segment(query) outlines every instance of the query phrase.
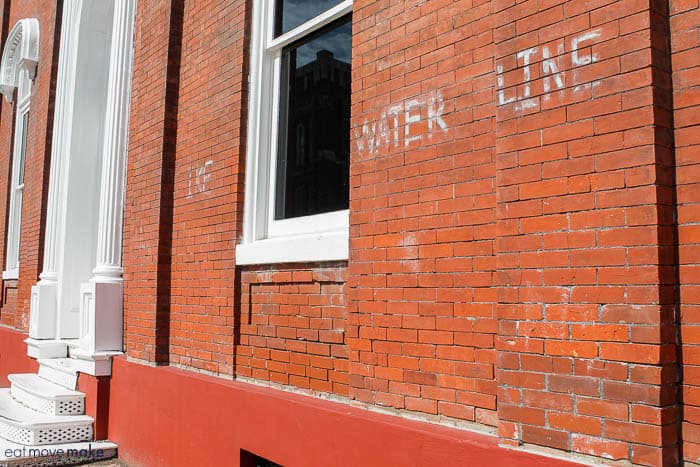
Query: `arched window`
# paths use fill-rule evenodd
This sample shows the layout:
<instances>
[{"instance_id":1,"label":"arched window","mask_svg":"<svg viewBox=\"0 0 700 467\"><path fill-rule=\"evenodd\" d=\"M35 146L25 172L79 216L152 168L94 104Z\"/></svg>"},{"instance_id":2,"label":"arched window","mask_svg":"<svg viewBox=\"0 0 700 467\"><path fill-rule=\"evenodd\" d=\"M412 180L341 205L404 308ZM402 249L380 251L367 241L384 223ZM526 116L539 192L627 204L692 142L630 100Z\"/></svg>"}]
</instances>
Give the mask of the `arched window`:
<instances>
[{"instance_id":1,"label":"arched window","mask_svg":"<svg viewBox=\"0 0 700 467\"><path fill-rule=\"evenodd\" d=\"M32 82L35 76L38 57L39 35L39 25L37 20L33 18L19 20L8 36L2 57L2 62L0 68L0 91L9 102L13 101L16 90L16 115L12 159L11 164L9 216L7 234L6 262L3 274L3 279L14 279L18 278L21 213L24 185L24 172L31 91Z\"/></svg>"}]
</instances>

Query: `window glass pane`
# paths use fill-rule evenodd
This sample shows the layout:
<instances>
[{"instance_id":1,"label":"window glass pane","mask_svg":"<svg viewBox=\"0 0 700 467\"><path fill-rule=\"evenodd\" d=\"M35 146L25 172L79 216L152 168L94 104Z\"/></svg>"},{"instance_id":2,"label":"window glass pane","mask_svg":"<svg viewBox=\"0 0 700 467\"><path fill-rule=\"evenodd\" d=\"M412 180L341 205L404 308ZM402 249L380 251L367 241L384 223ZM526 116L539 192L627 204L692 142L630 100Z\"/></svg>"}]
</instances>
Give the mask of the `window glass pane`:
<instances>
[{"instance_id":1,"label":"window glass pane","mask_svg":"<svg viewBox=\"0 0 700 467\"><path fill-rule=\"evenodd\" d=\"M28 112L23 115L21 127L21 145L19 153L20 158L18 162L18 186L24 184L24 169L25 163L26 143L28 123Z\"/></svg>"},{"instance_id":2,"label":"window glass pane","mask_svg":"<svg viewBox=\"0 0 700 467\"><path fill-rule=\"evenodd\" d=\"M275 36L278 36L289 31L315 17L339 3L343 0L277 0L276 7L276 13Z\"/></svg>"},{"instance_id":3,"label":"window glass pane","mask_svg":"<svg viewBox=\"0 0 700 467\"><path fill-rule=\"evenodd\" d=\"M280 134L279 138L276 188L275 219L283 219L348 209L349 183L351 48L351 22L349 16L330 25L318 33L283 50L280 95Z\"/></svg>"}]
</instances>

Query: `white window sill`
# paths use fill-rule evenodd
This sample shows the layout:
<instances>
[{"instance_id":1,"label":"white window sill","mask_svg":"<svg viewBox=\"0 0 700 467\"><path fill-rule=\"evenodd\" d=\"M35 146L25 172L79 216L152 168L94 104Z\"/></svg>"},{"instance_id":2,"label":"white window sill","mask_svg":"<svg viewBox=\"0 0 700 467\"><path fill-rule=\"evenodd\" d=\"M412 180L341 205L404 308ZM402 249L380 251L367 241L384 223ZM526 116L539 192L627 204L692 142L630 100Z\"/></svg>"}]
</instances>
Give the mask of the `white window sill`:
<instances>
[{"instance_id":1,"label":"white window sill","mask_svg":"<svg viewBox=\"0 0 700 467\"><path fill-rule=\"evenodd\" d=\"M347 260L349 252L349 236L347 230L340 232L326 232L315 234L290 237L283 237L260 240L250 243L239 244L236 248L236 264L241 265L270 264L276 263L309 262Z\"/></svg>"},{"instance_id":2,"label":"white window sill","mask_svg":"<svg viewBox=\"0 0 700 467\"><path fill-rule=\"evenodd\" d=\"M17 280L19 271L18 268L17 268L9 270L3 271L2 275L2 279L5 280Z\"/></svg>"}]
</instances>

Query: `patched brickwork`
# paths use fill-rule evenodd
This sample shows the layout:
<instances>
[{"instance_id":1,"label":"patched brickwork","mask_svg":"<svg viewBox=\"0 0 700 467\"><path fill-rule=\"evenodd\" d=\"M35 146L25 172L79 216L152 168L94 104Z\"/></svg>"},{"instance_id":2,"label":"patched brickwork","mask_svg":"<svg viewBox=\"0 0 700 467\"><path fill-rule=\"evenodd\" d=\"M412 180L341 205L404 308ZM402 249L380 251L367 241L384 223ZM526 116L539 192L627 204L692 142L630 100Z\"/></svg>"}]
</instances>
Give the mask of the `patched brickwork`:
<instances>
[{"instance_id":1,"label":"patched brickwork","mask_svg":"<svg viewBox=\"0 0 700 467\"><path fill-rule=\"evenodd\" d=\"M293 387L348 396L348 361L345 330L347 325L346 283L346 267L340 266L309 269L283 268L260 271L244 270L241 274L241 295L238 342L236 353L236 374Z\"/></svg>"}]
</instances>

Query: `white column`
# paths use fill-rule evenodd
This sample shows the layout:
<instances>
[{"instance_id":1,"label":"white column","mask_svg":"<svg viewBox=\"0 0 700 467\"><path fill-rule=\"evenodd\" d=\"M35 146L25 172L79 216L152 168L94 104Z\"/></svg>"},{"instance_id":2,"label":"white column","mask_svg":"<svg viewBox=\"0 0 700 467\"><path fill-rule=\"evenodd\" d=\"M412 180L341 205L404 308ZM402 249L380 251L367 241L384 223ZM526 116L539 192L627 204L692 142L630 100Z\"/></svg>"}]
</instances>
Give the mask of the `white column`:
<instances>
[{"instance_id":1,"label":"white column","mask_svg":"<svg viewBox=\"0 0 700 467\"><path fill-rule=\"evenodd\" d=\"M80 349L71 353L78 357L95 360L100 354L122 351L122 268L121 264L123 219L128 137L129 111L133 50L133 37L136 0L117 0L115 4L110 54L110 58L100 194L96 263L91 281L81 285L81 338Z\"/></svg>"},{"instance_id":2,"label":"white column","mask_svg":"<svg viewBox=\"0 0 700 467\"><path fill-rule=\"evenodd\" d=\"M136 0L122 0L115 3L110 59L109 77L103 152L96 266L94 270L94 281L109 282L121 279L122 271L121 263L122 241L123 207L126 173L129 115L129 103L132 68L133 31Z\"/></svg>"},{"instance_id":3,"label":"white column","mask_svg":"<svg viewBox=\"0 0 700 467\"><path fill-rule=\"evenodd\" d=\"M59 55L59 65L56 90L56 104L50 169L47 214L43 260L43 267L39 281L32 289L30 307L30 339L52 339L56 337L57 315L57 286L62 228L64 222L65 180L66 166L71 145L75 78L80 22L83 0L65 0L63 7L61 41ZM30 342L29 355L36 357L45 357L50 356L34 348ZM65 352L65 346L57 352Z\"/></svg>"}]
</instances>

